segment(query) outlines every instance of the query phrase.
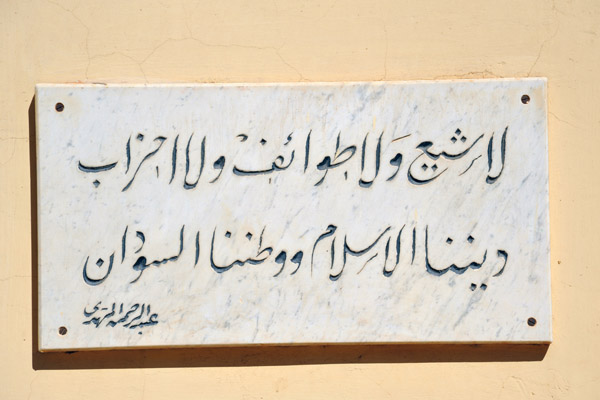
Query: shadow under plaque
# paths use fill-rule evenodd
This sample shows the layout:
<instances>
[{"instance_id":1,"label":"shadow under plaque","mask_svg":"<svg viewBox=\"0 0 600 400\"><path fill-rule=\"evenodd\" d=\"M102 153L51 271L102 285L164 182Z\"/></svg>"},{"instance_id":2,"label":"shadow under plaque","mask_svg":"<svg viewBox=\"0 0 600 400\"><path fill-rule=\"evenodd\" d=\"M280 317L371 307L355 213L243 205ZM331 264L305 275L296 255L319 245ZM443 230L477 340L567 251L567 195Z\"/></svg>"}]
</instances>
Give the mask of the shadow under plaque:
<instances>
[{"instance_id":1,"label":"shadow under plaque","mask_svg":"<svg viewBox=\"0 0 600 400\"><path fill-rule=\"evenodd\" d=\"M35 370L134 368L213 367L328 364L371 363L487 362L540 361L544 358L550 344L479 343L473 344L441 343L374 344L291 345L287 346L275 345L182 347L142 349L128 349L93 351L43 352L38 351L38 241L37 196L35 97L33 97L28 111L29 127L31 233L32 344L32 366Z\"/></svg>"}]
</instances>

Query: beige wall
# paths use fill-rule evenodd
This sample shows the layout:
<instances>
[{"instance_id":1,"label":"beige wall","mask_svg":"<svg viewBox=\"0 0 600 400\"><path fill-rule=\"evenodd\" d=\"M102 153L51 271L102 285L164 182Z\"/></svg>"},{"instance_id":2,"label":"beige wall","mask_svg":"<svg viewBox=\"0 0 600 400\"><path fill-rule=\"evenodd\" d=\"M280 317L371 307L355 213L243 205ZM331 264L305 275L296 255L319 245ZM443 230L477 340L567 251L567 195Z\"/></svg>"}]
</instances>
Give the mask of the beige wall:
<instances>
[{"instance_id":1,"label":"beige wall","mask_svg":"<svg viewBox=\"0 0 600 400\"><path fill-rule=\"evenodd\" d=\"M210 1L59 0L28 1L0 0L0 398L118 399L165 398L307 398L370 398L519 399L600 398L600 317L598 248L600 244L599 180L600 106L600 1L507 1L313 1L252 0L231 2ZM29 109L36 82L227 82L391 80L545 76L549 86L550 196L554 341L546 353L541 347L397 346L314 348L260 348L111 352L41 355L33 352L32 307L32 237Z\"/></svg>"}]
</instances>

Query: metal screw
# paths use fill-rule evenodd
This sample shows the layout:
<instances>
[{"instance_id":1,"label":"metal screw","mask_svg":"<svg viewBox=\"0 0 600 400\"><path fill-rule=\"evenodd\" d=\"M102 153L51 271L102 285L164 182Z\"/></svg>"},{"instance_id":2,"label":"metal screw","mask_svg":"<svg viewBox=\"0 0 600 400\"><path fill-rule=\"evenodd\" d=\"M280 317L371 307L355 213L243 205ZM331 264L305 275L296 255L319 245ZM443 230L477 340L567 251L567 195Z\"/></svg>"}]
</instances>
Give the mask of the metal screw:
<instances>
[{"instance_id":1,"label":"metal screw","mask_svg":"<svg viewBox=\"0 0 600 400\"><path fill-rule=\"evenodd\" d=\"M62 103L58 102L55 106L55 110L58 112L62 112L64 109L64 105Z\"/></svg>"}]
</instances>

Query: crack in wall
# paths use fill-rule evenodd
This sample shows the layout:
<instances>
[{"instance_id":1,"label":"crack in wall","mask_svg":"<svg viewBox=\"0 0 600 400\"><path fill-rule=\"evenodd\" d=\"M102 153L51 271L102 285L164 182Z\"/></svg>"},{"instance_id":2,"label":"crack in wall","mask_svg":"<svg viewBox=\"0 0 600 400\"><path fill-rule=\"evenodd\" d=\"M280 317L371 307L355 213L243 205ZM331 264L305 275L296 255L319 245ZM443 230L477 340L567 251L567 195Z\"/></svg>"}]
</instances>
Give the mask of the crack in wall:
<instances>
[{"instance_id":1,"label":"crack in wall","mask_svg":"<svg viewBox=\"0 0 600 400\"><path fill-rule=\"evenodd\" d=\"M534 62L532 66L531 66L527 75L527 77L530 77L533 70L537 64L541 56L543 50L547 43L549 43L558 34L560 27L560 25L558 25L554 33L552 36L544 40L540 46L537 57Z\"/></svg>"}]
</instances>

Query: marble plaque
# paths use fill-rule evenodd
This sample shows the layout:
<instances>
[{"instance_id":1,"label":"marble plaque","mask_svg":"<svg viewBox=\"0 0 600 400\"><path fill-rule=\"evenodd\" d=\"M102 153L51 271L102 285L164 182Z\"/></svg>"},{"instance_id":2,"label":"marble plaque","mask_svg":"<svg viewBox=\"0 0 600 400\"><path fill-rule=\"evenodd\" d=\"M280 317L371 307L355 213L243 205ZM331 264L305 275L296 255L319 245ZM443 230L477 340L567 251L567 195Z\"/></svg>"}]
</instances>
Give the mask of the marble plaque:
<instances>
[{"instance_id":1,"label":"marble plaque","mask_svg":"<svg viewBox=\"0 0 600 400\"><path fill-rule=\"evenodd\" d=\"M182 84L136 85L42 84L36 86L39 282L39 350L95 349L130 347L269 344L431 342L551 342L546 81L542 79L468 81L289 84Z\"/></svg>"}]
</instances>

